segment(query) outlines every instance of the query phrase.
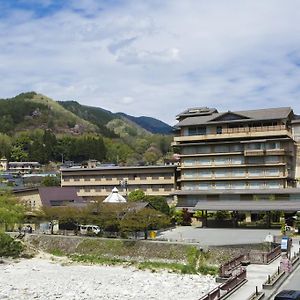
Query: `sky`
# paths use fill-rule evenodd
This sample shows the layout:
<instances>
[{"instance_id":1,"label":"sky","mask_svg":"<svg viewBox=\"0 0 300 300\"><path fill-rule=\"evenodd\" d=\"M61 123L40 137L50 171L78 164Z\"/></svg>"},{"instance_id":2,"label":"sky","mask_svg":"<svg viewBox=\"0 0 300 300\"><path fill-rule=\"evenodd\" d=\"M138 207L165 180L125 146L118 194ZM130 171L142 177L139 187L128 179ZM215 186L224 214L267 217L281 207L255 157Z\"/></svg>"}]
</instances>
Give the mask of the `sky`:
<instances>
[{"instance_id":1,"label":"sky","mask_svg":"<svg viewBox=\"0 0 300 300\"><path fill-rule=\"evenodd\" d=\"M10 98L22 92L33 91L44 94L56 100L74 100L85 105L100 107L115 112L122 112L135 116L149 116L157 118L172 125L176 123L175 116L189 107L214 107L221 111L290 106L300 115L300 0L294 0L163 0L0 0L0 98Z\"/></svg>"}]
</instances>

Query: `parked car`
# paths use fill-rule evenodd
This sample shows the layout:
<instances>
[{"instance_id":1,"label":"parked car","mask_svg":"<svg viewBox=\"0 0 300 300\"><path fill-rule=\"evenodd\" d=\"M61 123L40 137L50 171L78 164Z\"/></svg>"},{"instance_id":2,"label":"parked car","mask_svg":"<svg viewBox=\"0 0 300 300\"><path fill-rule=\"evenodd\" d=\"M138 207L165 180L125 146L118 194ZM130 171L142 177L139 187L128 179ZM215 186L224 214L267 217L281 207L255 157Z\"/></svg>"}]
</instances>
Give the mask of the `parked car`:
<instances>
[{"instance_id":1,"label":"parked car","mask_svg":"<svg viewBox=\"0 0 300 300\"><path fill-rule=\"evenodd\" d=\"M300 291L298 290L284 290L280 292L275 296L274 300L300 300Z\"/></svg>"},{"instance_id":2,"label":"parked car","mask_svg":"<svg viewBox=\"0 0 300 300\"><path fill-rule=\"evenodd\" d=\"M100 233L101 231L100 227L96 225L80 225L79 228L79 233L83 235L96 235Z\"/></svg>"}]
</instances>

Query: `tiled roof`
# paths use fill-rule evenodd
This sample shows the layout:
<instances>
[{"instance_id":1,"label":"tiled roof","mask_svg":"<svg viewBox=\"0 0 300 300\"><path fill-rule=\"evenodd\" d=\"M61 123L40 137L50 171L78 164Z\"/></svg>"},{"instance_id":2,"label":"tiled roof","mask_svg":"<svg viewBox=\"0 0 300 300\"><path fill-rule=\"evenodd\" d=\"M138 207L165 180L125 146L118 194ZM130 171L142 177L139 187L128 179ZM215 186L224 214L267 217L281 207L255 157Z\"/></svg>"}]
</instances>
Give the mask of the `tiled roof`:
<instances>
[{"instance_id":1,"label":"tiled roof","mask_svg":"<svg viewBox=\"0 0 300 300\"><path fill-rule=\"evenodd\" d=\"M218 123L227 122L225 123L232 122L241 122L258 121L262 121L278 119L286 119L293 110L289 107L283 107L279 108L273 108L253 110L228 112L214 113L210 115L202 116L188 117L179 122L176 126L177 127L193 125L202 125ZM232 120L226 121L214 120L228 113L231 113L243 117L239 120Z\"/></svg>"},{"instance_id":2,"label":"tiled roof","mask_svg":"<svg viewBox=\"0 0 300 300\"><path fill-rule=\"evenodd\" d=\"M79 206L84 205L85 203L82 197L78 196L75 188L71 187L41 187L43 188L39 188L39 193L41 200L43 206L53 206L53 202L57 204L55 206L61 202L62 205L69 203L70 205Z\"/></svg>"}]
</instances>

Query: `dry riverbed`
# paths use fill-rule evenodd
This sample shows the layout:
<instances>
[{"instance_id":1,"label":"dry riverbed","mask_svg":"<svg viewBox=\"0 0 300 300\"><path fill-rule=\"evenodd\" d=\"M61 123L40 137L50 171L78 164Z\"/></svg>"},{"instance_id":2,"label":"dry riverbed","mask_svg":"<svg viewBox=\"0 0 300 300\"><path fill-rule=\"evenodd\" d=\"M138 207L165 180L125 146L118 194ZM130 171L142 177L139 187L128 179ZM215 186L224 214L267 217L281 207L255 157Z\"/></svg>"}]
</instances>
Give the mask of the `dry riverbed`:
<instances>
[{"instance_id":1,"label":"dry riverbed","mask_svg":"<svg viewBox=\"0 0 300 300\"><path fill-rule=\"evenodd\" d=\"M150 299L177 300L177 299L194 300L198 299L202 295L213 289L216 285L214 278L210 275L206 276L202 275L181 275L164 271L155 272L138 270L132 267L89 265L69 264L66 259L60 258L55 258L43 255L32 259L24 259L17 261L10 261L0 265L0 299L20 299L24 300L41 299L45 300L60 299L68 300L95 299L105 299L109 300L120 299L124 300L141 299L146 300Z\"/></svg>"}]
</instances>

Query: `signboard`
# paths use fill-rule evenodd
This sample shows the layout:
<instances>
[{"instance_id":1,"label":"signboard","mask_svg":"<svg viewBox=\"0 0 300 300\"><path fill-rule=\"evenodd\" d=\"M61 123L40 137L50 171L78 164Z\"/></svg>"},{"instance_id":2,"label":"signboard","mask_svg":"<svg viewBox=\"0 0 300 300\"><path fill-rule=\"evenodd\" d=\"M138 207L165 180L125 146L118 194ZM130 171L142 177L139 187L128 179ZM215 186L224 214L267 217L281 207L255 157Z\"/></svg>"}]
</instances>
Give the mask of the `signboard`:
<instances>
[{"instance_id":1,"label":"signboard","mask_svg":"<svg viewBox=\"0 0 300 300\"><path fill-rule=\"evenodd\" d=\"M284 251L288 251L288 237L282 237L281 244L281 250Z\"/></svg>"}]
</instances>

